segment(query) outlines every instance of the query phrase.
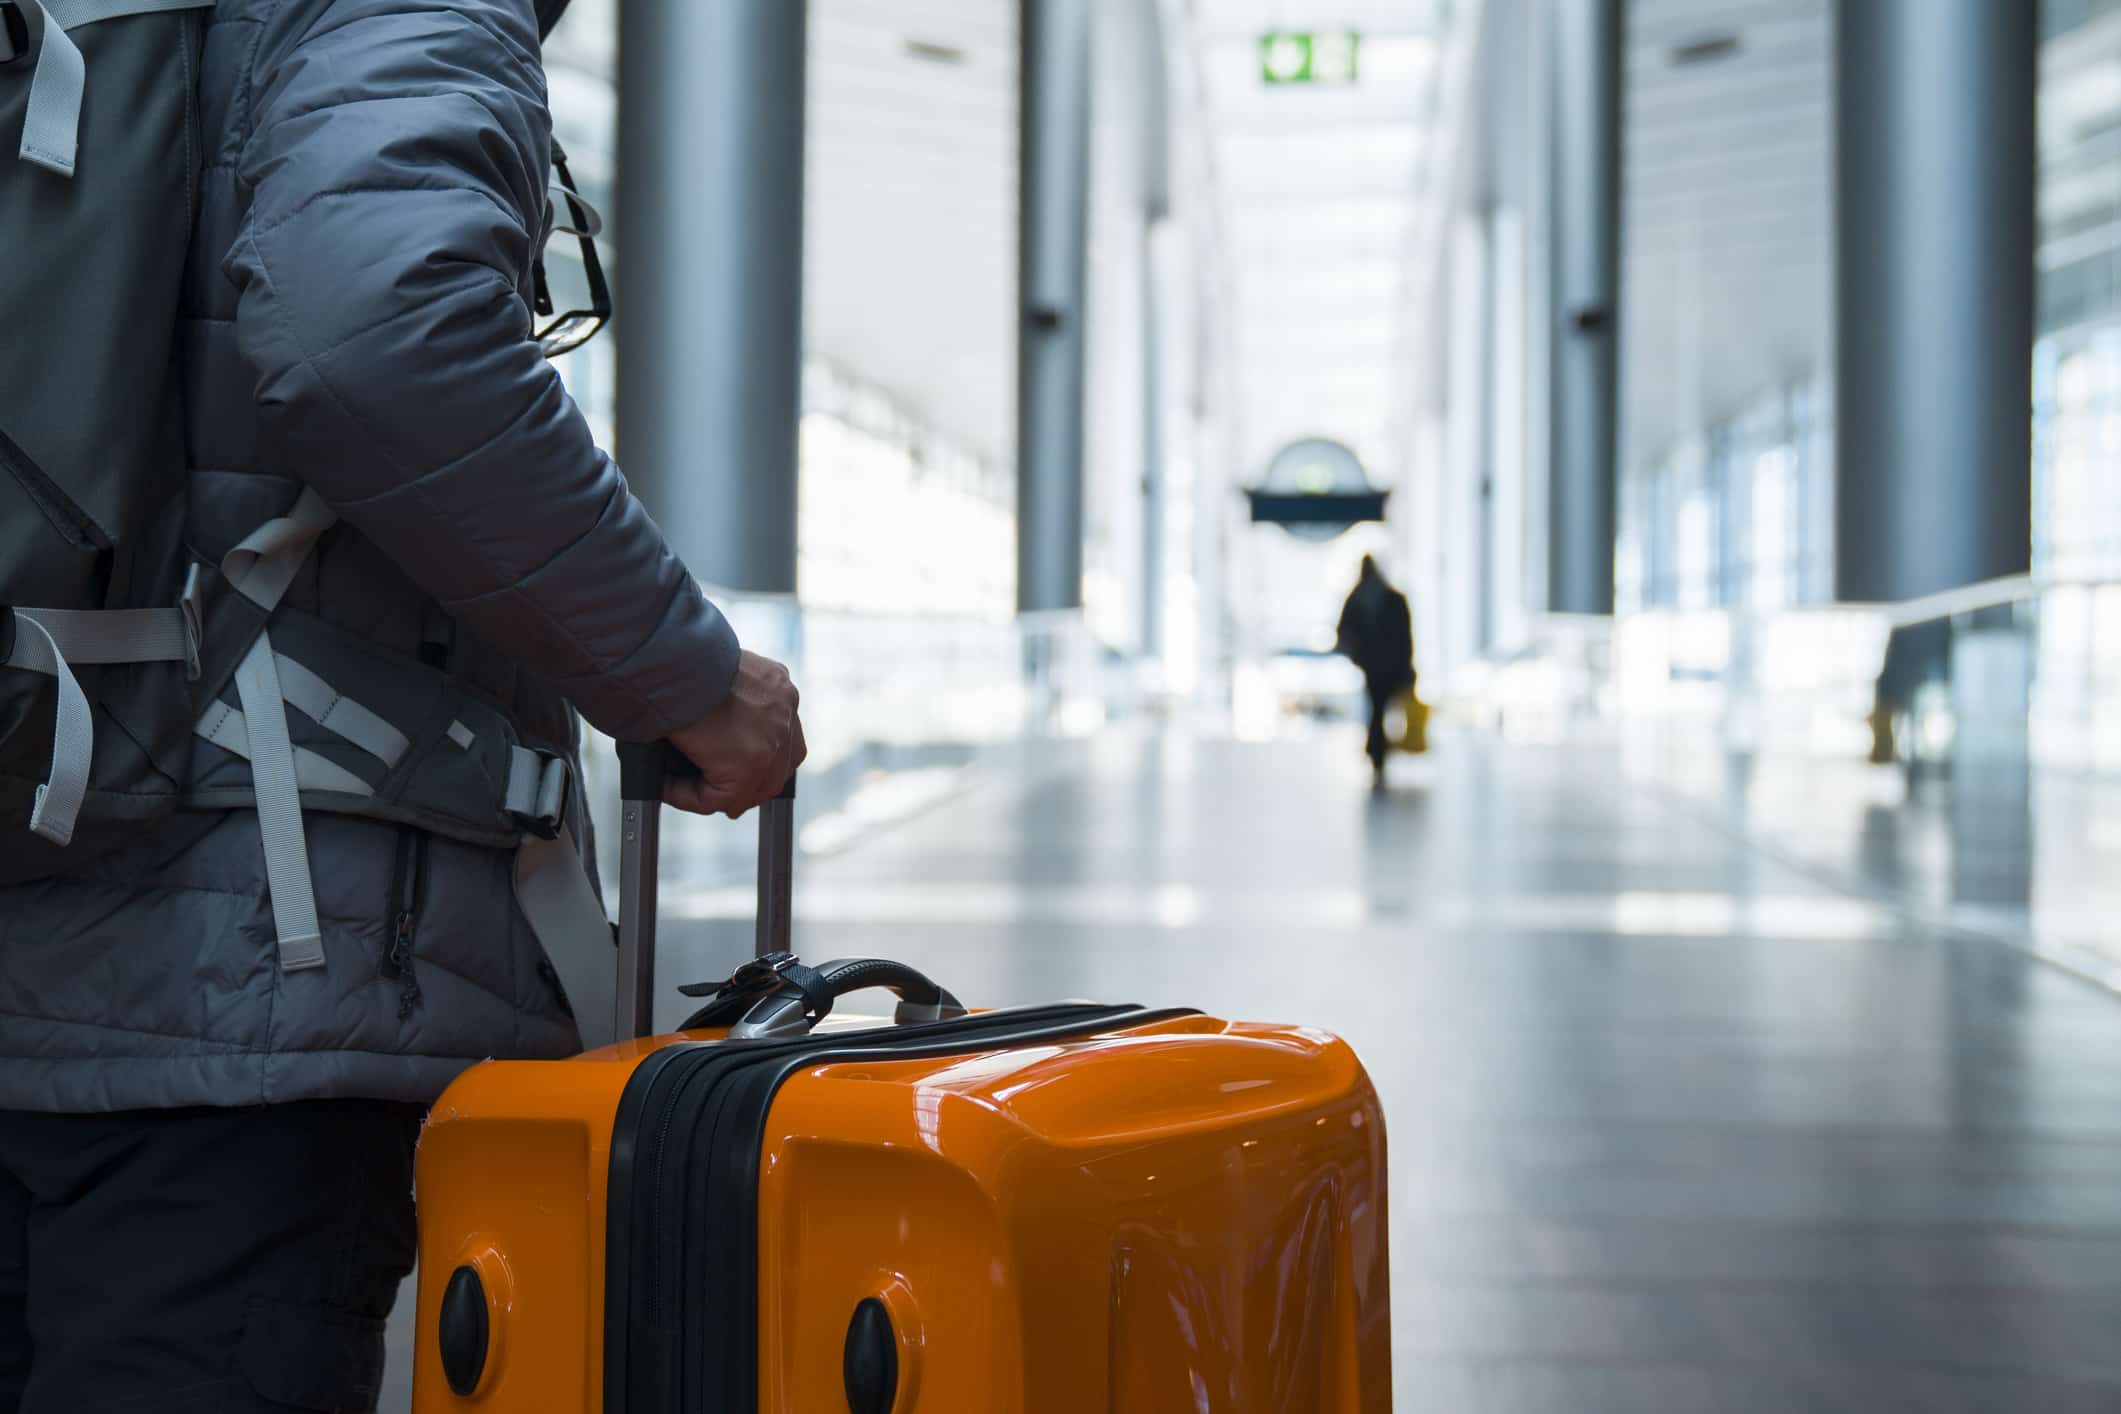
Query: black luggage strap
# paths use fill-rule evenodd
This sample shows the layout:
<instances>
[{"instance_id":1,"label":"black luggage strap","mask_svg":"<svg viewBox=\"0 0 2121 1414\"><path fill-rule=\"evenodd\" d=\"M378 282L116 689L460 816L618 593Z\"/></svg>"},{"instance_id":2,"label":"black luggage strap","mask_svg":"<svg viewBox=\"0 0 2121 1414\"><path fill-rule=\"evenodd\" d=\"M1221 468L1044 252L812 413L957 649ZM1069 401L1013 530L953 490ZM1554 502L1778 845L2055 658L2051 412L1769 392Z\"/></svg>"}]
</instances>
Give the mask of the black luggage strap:
<instances>
[{"instance_id":1,"label":"black luggage strap","mask_svg":"<svg viewBox=\"0 0 2121 1414\"><path fill-rule=\"evenodd\" d=\"M799 962L792 952L773 952L744 963L725 981L688 984L677 989L689 997L712 996L710 1001L680 1026L681 1031L731 1026L743 1018L757 1002L775 994L794 993L802 998L805 1013L814 1023L831 1013L836 998L822 973Z\"/></svg>"}]
</instances>

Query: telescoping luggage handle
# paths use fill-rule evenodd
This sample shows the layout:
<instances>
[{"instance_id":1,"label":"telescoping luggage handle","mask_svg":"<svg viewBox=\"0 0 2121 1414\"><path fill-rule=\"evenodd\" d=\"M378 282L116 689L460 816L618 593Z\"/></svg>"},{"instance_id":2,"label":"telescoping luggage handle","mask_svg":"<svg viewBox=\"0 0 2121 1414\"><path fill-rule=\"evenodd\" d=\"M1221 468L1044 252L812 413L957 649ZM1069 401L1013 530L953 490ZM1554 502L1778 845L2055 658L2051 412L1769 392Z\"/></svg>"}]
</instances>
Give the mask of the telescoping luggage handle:
<instances>
[{"instance_id":1,"label":"telescoping luggage handle","mask_svg":"<svg viewBox=\"0 0 2121 1414\"><path fill-rule=\"evenodd\" d=\"M802 966L791 950L794 777L761 809L758 872L758 915L754 958L726 981L679 988L684 995L712 997L683 1029L726 1025L731 1040L800 1035L830 1013L839 996L875 986L899 997L894 1019L899 1024L930 1022L967 1014L956 997L908 965L880 959L837 959L813 968ZM653 1019L660 808L665 782L698 775L695 764L667 744L620 745L622 825L616 1035L633 1039L650 1034Z\"/></svg>"},{"instance_id":2,"label":"telescoping luggage handle","mask_svg":"<svg viewBox=\"0 0 2121 1414\"><path fill-rule=\"evenodd\" d=\"M619 915L616 1035L622 1039L646 1036L652 1031L658 891L660 806L665 782L699 775L697 767L669 743L623 744L618 745L621 782L621 895ZM794 776L790 778L778 796L760 808L756 956L788 951L791 937Z\"/></svg>"}]
</instances>

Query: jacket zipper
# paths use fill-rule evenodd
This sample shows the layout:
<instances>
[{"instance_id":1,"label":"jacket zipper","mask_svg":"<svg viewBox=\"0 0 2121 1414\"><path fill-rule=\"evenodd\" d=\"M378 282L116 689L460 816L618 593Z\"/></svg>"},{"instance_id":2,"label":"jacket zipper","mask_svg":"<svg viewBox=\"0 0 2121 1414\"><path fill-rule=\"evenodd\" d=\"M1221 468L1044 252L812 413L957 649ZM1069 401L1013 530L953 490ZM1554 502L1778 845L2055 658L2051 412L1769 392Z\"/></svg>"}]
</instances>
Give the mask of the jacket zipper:
<instances>
[{"instance_id":1,"label":"jacket zipper","mask_svg":"<svg viewBox=\"0 0 2121 1414\"><path fill-rule=\"evenodd\" d=\"M417 917L422 900L428 843L424 832L410 826L399 830L393 876L389 941L382 970L384 976L399 983L398 1017L402 1021L408 1019L420 1000L421 993L414 966L414 947Z\"/></svg>"},{"instance_id":2,"label":"jacket zipper","mask_svg":"<svg viewBox=\"0 0 2121 1414\"><path fill-rule=\"evenodd\" d=\"M71 497L17 444L0 431L0 463L63 538L80 550L106 552L112 549L112 540L77 502Z\"/></svg>"}]
</instances>

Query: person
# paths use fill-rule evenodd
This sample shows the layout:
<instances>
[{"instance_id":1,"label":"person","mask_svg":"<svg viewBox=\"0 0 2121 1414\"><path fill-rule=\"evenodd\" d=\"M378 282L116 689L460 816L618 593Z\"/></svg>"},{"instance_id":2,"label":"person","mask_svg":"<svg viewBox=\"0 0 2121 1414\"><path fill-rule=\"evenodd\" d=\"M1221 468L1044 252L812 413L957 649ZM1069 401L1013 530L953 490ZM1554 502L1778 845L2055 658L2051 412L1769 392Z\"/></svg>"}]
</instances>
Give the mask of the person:
<instances>
[{"instance_id":1,"label":"person","mask_svg":"<svg viewBox=\"0 0 2121 1414\"><path fill-rule=\"evenodd\" d=\"M1896 723L1912 711L1918 694L1926 687L1949 682L1951 648L1951 633L1949 620L1934 620L1891 629L1880 671L1874 685L1873 708L1868 719L1874 737L1869 761L1878 765L1891 765L1900 757Z\"/></svg>"},{"instance_id":2,"label":"person","mask_svg":"<svg viewBox=\"0 0 2121 1414\"><path fill-rule=\"evenodd\" d=\"M286 590L287 613L356 663L428 662L552 761L575 757L578 714L617 739L671 740L701 771L667 798L682 809L737 815L776 793L805 755L798 694L785 667L743 649L595 441L534 333L534 265L550 223L551 124L540 47L554 7L504 0L222 0L205 13L195 136L204 158L176 348L191 457L187 545L209 566L310 491L338 514ZM295 971L279 958L264 838L253 808L184 811L138 840L0 896L0 1413L373 1410L383 1363L383 1323L415 1255L412 1155L425 1107L458 1072L484 1057L563 1057L580 1044L558 976L512 894L512 851L355 815L303 811L321 957Z\"/></svg>"},{"instance_id":3,"label":"person","mask_svg":"<svg viewBox=\"0 0 2121 1414\"><path fill-rule=\"evenodd\" d=\"M1363 672L1369 709L1366 748L1376 783L1383 784L1389 744L1385 724L1386 712L1395 697L1415 684L1410 608L1406 597L1388 582L1371 555L1363 556L1358 581L1344 603L1338 622L1335 647Z\"/></svg>"}]
</instances>

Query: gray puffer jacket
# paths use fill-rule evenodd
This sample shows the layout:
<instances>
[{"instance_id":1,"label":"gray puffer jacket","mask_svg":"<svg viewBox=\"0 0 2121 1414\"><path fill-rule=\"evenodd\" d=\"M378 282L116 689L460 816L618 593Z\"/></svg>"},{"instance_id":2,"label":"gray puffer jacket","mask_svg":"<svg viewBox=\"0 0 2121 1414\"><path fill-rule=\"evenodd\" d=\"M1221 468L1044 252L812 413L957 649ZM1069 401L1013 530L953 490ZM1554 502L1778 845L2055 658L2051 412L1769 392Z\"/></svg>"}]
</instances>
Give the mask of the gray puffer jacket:
<instances>
[{"instance_id":1,"label":"gray puffer jacket","mask_svg":"<svg viewBox=\"0 0 2121 1414\"><path fill-rule=\"evenodd\" d=\"M220 0L207 22L199 104L205 166L180 338L194 475L189 542L210 563L312 486L342 517L313 553L286 602L393 653L414 654L451 624L450 672L467 691L507 711L531 745L571 751L575 708L613 736L652 739L706 714L729 690L738 646L602 452L532 337L531 269L548 222L549 123L533 0ZM247 811L183 815L149 841L61 878L0 891L0 1107L67 1111L281 1102L323 1096L429 1100L463 1067L486 1056L554 1056L577 1044L550 969L513 901L511 855L349 817L311 814L308 841L326 957L322 968L280 970L256 816ZM388 931L402 885L401 849L424 856L409 971L389 964Z\"/></svg>"}]
</instances>

